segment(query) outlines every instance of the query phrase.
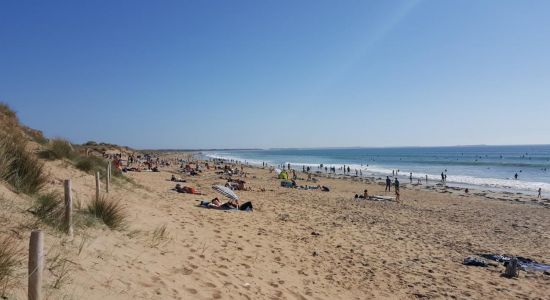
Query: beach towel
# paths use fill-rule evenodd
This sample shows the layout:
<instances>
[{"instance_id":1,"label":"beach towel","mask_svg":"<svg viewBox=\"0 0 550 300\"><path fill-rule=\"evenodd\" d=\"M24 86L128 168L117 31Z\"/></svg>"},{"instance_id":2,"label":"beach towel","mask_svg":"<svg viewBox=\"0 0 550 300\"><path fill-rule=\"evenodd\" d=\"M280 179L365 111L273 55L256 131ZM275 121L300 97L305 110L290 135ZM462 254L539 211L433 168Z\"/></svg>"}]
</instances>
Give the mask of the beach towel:
<instances>
[{"instance_id":1,"label":"beach towel","mask_svg":"<svg viewBox=\"0 0 550 300\"><path fill-rule=\"evenodd\" d=\"M281 181L280 185L282 186L280 187L293 187L293 183L290 181L288 181L284 180L286 181Z\"/></svg>"},{"instance_id":2,"label":"beach towel","mask_svg":"<svg viewBox=\"0 0 550 300\"><path fill-rule=\"evenodd\" d=\"M515 257L517 258L520 269L527 271L550 272L550 265L537 262L531 259L519 256ZM493 254L479 254L481 257L499 262L501 262L506 266L513 257L503 255Z\"/></svg>"},{"instance_id":3,"label":"beach towel","mask_svg":"<svg viewBox=\"0 0 550 300\"><path fill-rule=\"evenodd\" d=\"M464 265L473 266L486 267L489 265L483 260L478 258L472 257L468 257L464 259L463 263Z\"/></svg>"}]
</instances>

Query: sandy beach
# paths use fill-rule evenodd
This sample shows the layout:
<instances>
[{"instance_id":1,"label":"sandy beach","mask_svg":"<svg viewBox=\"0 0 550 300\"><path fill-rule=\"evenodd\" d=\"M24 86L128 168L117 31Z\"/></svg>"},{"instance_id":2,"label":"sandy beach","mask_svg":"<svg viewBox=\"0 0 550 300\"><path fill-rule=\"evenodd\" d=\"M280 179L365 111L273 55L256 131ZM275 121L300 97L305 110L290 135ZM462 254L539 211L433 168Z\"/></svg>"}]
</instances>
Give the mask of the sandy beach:
<instances>
[{"instance_id":1,"label":"sandy beach","mask_svg":"<svg viewBox=\"0 0 550 300\"><path fill-rule=\"evenodd\" d=\"M173 165L156 172L129 172L125 174L135 182L115 184L108 197L121 200L127 209L128 219L126 229L115 231L99 227L76 232L73 241L49 230L46 236L47 258L63 253L70 263L68 274L60 288L47 288L48 299L413 299L417 298L488 299L548 299L550 276L539 272L520 272L519 278L511 279L500 277L505 268L499 263L486 268L462 265L463 258L481 253L507 254L526 257L549 264L550 235L549 200L530 201L529 196L516 200L508 195L493 193L488 195L430 186L404 186L401 190L402 202L354 200L354 194L360 194L366 187L371 195L385 195L383 185L345 178L335 179L316 176L321 184L331 187L331 192L282 188L275 174L266 169L245 166L246 185L251 191L237 191L243 201L253 201L254 212L223 211L198 207L198 201L222 196L210 188L214 184L225 184L226 180L213 169L202 171L198 177L179 174L178 167ZM50 176L49 189L61 191L63 178L72 178L75 197L84 203L94 196L94 178L59 161L46 164ZM187 182L181 184L195 188L206 195L181 194L172 190L176 183L169 181L171 174L183 177ZM1 197L23 211L24 206L18 196L3 187ZM10 229L17 231L23 244L29 235L19 227ZM56 277L46 271L45 279L48 287ZM17 297L23 298L26 290L20 286ZM167 228L162 236L155 234L162 227ZM173 158L180 154L169 153L162 157ZM5 214L1 226L9 226ZM299 172L298 177L307 177Z\"/></svg>"},{"instance_id":2,"label":"sandy beach","mask_svg":"<svg viewBox=\"0 0 550 300\"><path fill-rule=\"evenodd\" d=\"M550 1L439 1L409 0L387 1L0 1L0 300L117 300L121 299L234 300L507 299L550 300L550 5Z\"/></svg>"}]
</instances>

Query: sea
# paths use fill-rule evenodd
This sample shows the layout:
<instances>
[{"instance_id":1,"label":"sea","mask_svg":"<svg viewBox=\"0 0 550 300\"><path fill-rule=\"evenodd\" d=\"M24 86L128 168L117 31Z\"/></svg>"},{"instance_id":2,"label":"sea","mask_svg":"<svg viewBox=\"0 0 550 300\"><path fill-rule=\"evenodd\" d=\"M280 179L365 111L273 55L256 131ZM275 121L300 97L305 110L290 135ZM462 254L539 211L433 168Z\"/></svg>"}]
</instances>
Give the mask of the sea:
<instances>
[{"instance_id":1,"label":"sea","mask_svg":"<svg viewBox=\"0 0 550 300\"><path fill-rule=\"evenodd\" d=\"M424 184L427 174L429 183L441 182L441 174L447 175L447 186L468 187L486 190L516 192L534 194L541 188L543 194L550 194L550 145L515 145L513 146L477 146L364 148L267 149L255 150L218 150L201 152L204 157L238 161L254 165L266 164L276 167L291 164L291 168L298 170L309 166L312 172L325 172L325 167L335 167L338 173L342 173L344 165L351 169L350 175L355 175L355 170L364 177L376 177L395 176L409 182L411 173L415 184L420 178Z\"/></svg>"}]
</instances>

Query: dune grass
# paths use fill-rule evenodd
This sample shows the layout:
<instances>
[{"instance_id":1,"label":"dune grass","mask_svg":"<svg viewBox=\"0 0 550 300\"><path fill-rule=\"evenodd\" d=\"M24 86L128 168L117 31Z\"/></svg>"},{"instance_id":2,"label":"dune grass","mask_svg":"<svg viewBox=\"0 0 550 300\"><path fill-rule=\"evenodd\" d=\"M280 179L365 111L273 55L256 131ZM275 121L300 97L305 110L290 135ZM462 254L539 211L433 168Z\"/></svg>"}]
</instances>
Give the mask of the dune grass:
<instances>
[{"instance_id":1,"label":"dune grass","mask_svg":"<svg viewBox=\"0 0 550 300\"><path fill-rule=\"evenodd\" d=\"M8 119L12 121L18 122L18 119L15 111L10 108L6 103L0 102L0 115L1 115Z\"/></svg>"},{"instance_id":2,"label":"dune grass","mask_svg":"<svg viewBox=\"0 0 550 300\"><path fill-rule=\"evenodd\" d=\"M19 267L23 259L21 251L22 251L17 240L13 236L7 235L0 238L0 297L2 298L6 297L6 294L15 282L17 268Z\"/></svg>"},{"instance_id":3,"label":"dune grass","mask_svg":"<svg viewBox=\"0 0 550 300\"><path fill-rule=\"evenodd\" d=\"M100 172L101 176L105 176L106 172L107 161L101 157L93 156L81 156L75 159L75 166L79 169L83 171L91 174L95 174L96 172Z\"/></svg>"},{"instance_id":4,"label":"dune grass","mask_svg":"<svg viewBox=\"0 0 550 300\"><path fill-rule=\"evenodd\" d=\"M63 224L64 204L63 196L59 193L55 192L50 192L45 194L39 195L36 199L35 205L32 210L37 217L42 221L47 224L57 229L62 229Z\"/></svg>"},{"instance_id":5,"label":"dune grass","mask_svg":"<svg viewBox=\"0 0 550 300\"><path fill-rule=\"evenodd\" d=\"M0 135L0 175L2 179L13 186L17 191L29 194L34 194L41 190L45 184L47 179L44 173L44 166L33 154L26 149L27 141L20 135L3 132Z\"/></svg>"},{"instance_id":6,"label":"dune grass","mask_svg":"<svg viewBox=\"0 0 550 300\"><path fill-rule=\"evenodd\" d=\"M103 221L103 223L112 229L119 229L123 228L126 222L127 215L124 207L120 201L114 200L110 200L107 196L103 195L97 199L94 197L87 207L90 214Z\"/></svg>"},{"instance_id":7,"label":"dune grass","mask_svg":"<svg viewBox=\"0 0 550 300\"><path fill-rule=\"evenodd\" d=\"M60 138L56 138L51 140L46 149L45 149L39 153L41 158L53 160L58 159L73 159L77 156L70 142L66 140Z\"/></svg>"}]
</instances>

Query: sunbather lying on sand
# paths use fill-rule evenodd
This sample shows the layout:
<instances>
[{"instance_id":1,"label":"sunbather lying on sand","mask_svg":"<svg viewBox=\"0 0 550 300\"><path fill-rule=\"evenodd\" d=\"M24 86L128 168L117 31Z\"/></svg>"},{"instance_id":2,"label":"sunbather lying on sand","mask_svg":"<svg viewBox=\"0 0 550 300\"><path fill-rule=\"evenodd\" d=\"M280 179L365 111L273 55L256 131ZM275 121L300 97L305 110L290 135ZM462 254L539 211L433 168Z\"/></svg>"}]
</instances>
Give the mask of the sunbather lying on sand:
<instances>
[{"instance_id":1,"label":"sunbather lying on sand","mask_svg":"<svg viewBox=\"0 0 550 300\"><path fill-rule=\"evenodd\" d=\"M253 210L253 206L251 202L249 201L242 204L241 203L240 205L238 200L229 200L229 201L222 204L220 200L218 198L214 198L211 202L205 201L201 201L200 205L208 208L224 210L233 210L231 209L246 211L251 211Z\"/></svg>"},{"instance_id":2,"label":"sunbather lying on sand","mask_svg":"<svg viewBox=\"0 0 550 300\"><path fill-rule=\"evenodd\" d=\"M170 180L174 182L185 182L187 181L183 179L175 176L176 175L172 175Z\"/></svg>"},{"instance_id":3,"label":"sunbather lying on sand","mask_svg":"<svg viewBox=\"0 0 550 300\"><path fill-rule=\"evenodd\" d=\"M189 187L183 186L183 188L180 184L176 184L175 188L173 189L179 193L186 193L198 195L202 195L203 194L199 192L194 189L195 188Z\"/></svg>"}]
</instances>

